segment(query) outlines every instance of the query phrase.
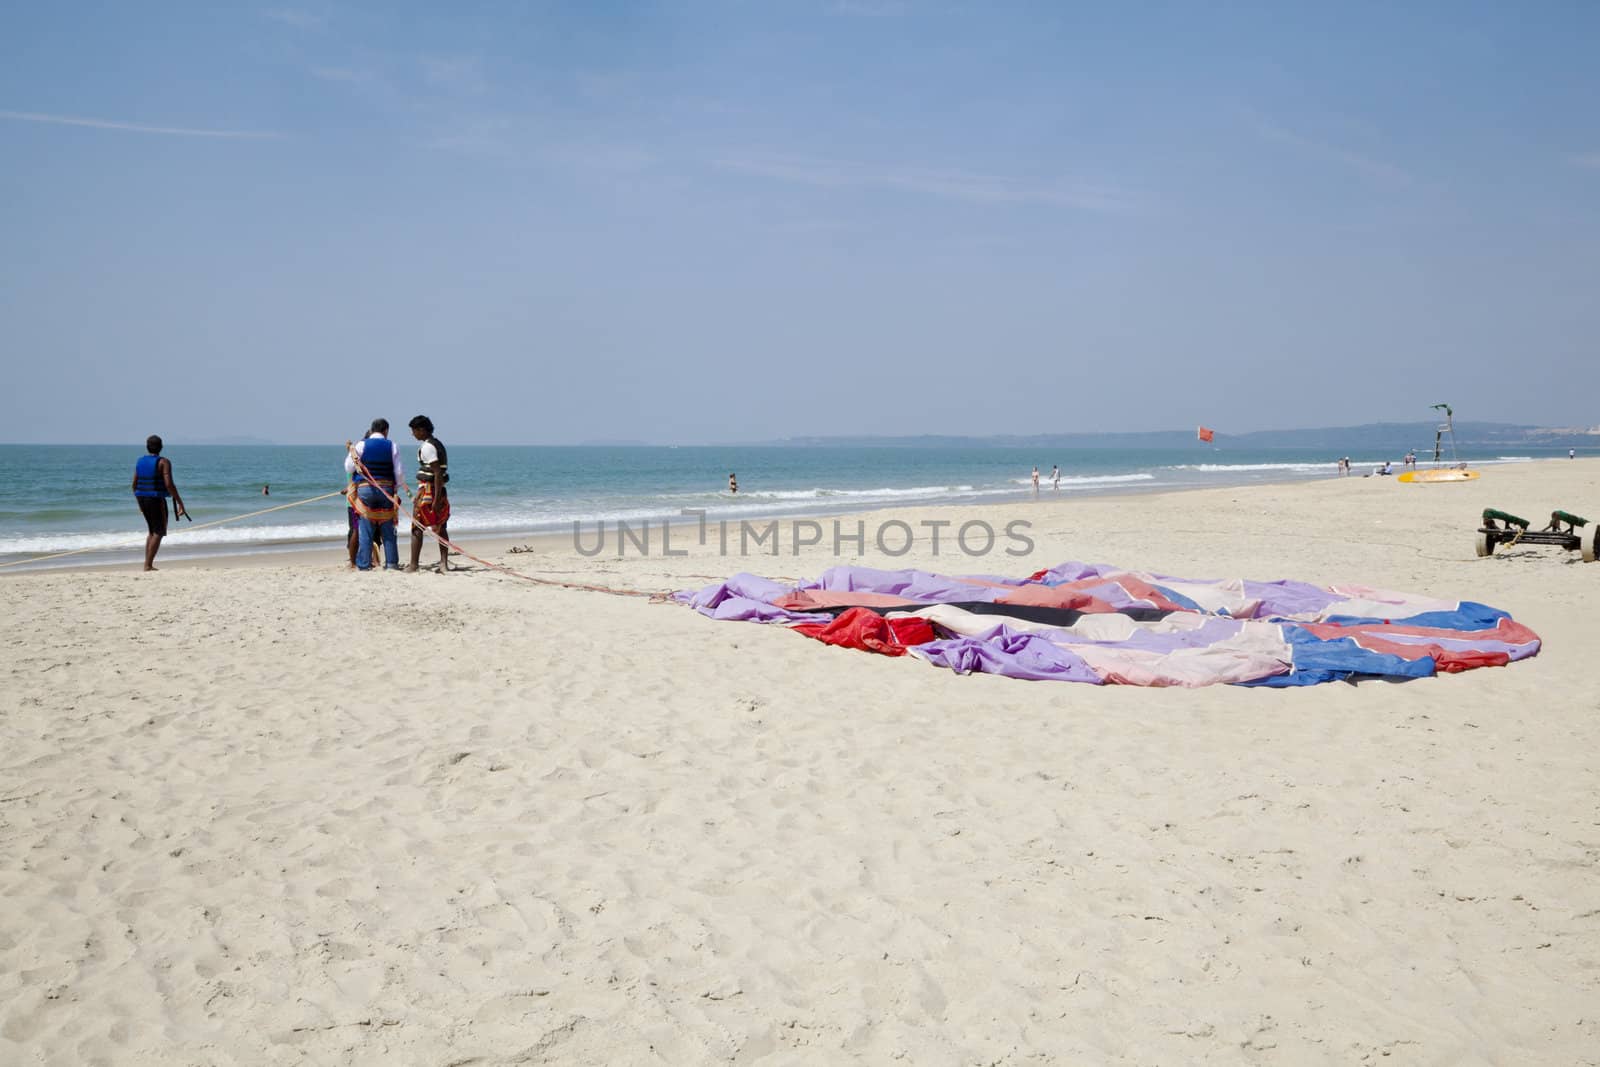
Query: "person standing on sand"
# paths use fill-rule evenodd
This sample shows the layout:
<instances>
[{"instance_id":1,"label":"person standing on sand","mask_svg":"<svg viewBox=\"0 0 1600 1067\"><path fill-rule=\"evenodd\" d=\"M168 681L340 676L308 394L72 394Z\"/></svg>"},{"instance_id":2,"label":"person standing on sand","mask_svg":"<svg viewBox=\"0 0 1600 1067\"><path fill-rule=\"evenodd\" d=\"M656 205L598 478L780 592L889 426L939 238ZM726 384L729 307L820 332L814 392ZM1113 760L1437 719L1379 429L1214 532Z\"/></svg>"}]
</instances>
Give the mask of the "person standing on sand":
<instances>
[{"instance_id":1,"label":"person standing on sand","mask_svg":"<svg viewBox=\"0 0 1600 1067\"><path fill-rule=\"evenodd\" d=\"M415 439L420 442L419 453L418 487L413 504L413 522L410 532L410 561L406 571L418 571L424 528L431 528L440 539L448 538L447 522L450 516L450 507L446 487L449 479L446 447L434 437L434 426L427 416L419 415L410 420L409 426ZM439 573L448 572L448 548L441 539L439 546Z\"/></svg>"},{"instance_id":2,"label":"person standing on sand","mask_svg":"<svg viewBox=\"0 0 1600 1067\"><path fill-rule=\"evenodd\" d=\"M1038 498L1040 485L1040 474L1037 466L1033 466L1031 477L1034 498Z\"/></svg>"},{"instance_id":3,"label":"person standing on sand","mask_svg":"<svg viewBox=\"0 0 1600 1067\"><path fill-rule=\"evenodd\" d=\"M147 454L137 460L132 483L132 490L147 524L147 533L143 570L155 572L154 559L167 532L167 502L169 495L173 502L173 519L185 516L186 510L174 482L171 461L159 455L164 444L158 434L147 437Z\"/></svg>"},{"instance_id":4,"label":"person standing on sand","mask_svg":"<svg viewBox=\"0 0 1600 1067\"><path fill-rule=\"evenodd\" d=\"M1058 465L1053 465L1052 469L1051 478L1054 492L1059 492L1060 478L1060 470Z\"/></svg>"},{"instance_id":5,"label":"person standing on sand","mask_svg":"<svg viewBox=\"0 0 1600 1067\"><path fill-rule=\"evenodd\" d=\"M350 473L346 491L348 531L347 537L348 563L349 569L355 569L359 542L360 517L356 507L356 494L360 479L358 474ZM363 441L372 434L370 430L363 434Z\"/></svg>"},{"instance_id":6,"label":"person standing on sand","mask_svg":"<svg viewBox=\"0 0 1600 1067\"><path fill-rule=\"evenodd\" d=\"M346 472L356 476L355 507L360 518L356 568L362 572L373 568L373 543L376 537L382 537L386 569L399 570L396 530L397 507L390 497L404 481L403 465L397 446L386 437L390 425L385 418L374 419L370 433L359 443L348 446L344 466ZM358 473L357 460L367 469Z\"/></svg>"}]
</instances>

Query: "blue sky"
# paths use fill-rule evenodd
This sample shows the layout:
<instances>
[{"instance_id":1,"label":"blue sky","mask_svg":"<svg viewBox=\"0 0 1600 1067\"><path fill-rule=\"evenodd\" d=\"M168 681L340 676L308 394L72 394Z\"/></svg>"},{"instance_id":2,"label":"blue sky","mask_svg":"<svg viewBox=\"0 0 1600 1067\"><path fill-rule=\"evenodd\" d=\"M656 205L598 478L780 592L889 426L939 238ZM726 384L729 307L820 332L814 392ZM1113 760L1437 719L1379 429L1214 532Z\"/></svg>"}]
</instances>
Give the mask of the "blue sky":
<instances>
[{"instance_id":1,"label":"blue sky","mask_svg":"<svg viewBox=\"0 0 1600 1067\"><path fill-rule=\"evenodd\" d=\"M9 382L0 399L0 441L40 442L255 435L286 442L341 442L375 415L431 414L446 440L481 443L717 442L824 433L982 433L1216 427L1229 431L1431 418L1426 405L1448 399L1462 418L1568 425L1600 424L1600 4L995 4L919 0L683 0L663 3L6 5L0 12L0 352Z\"/></svg>"}]
</instances>

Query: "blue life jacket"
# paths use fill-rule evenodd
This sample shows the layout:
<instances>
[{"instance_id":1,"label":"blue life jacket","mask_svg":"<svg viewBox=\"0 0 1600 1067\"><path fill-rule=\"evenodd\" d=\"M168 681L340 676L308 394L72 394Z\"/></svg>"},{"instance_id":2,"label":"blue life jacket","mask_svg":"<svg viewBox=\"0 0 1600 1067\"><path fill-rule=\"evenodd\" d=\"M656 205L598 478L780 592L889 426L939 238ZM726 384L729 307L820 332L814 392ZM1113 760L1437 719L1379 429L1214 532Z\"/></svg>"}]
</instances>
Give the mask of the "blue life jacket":
<instances>
[{"instance_id":1,"label":"blue life jacket","mask_svg":"<svg viewBox=\"0 0 1600 1067\"><path fill-rule=\"evenodd\" d=\"M375 483L384 488L393 488L395 484L395 471L394 467L395 447L394 443L386 438L370 437L363 443L361 459L371 478L362 478L363 482Z\"/></svg>"},{"instance_id":2,"label":"blue life jacket","mask_svg":"<svg viewBox=\"0 0 1600 1067\"><path fill-rule=\"evenodd\" d=\"M135 496L141 498L167 498L164 480L160 476L158 468L160 456L148 454L138 459L136 465Z\"/></svg>"}]
</instances>

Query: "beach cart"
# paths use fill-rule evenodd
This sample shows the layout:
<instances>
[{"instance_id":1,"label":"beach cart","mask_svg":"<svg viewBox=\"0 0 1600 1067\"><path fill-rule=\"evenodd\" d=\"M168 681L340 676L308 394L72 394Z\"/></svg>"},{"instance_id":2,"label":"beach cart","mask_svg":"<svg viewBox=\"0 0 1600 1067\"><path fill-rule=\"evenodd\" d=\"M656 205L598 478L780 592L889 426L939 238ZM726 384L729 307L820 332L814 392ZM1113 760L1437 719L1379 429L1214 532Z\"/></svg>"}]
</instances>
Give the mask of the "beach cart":
<instances>
[{"instance_id":1,"label":"beach cart","mask_svg":"<svg viewBox=\"0 0 1600 1067\"><path fill-rule=\"evenodd\" d=\"M1476 535L1476 553L1478 557L1491 556L1497 547L1523 544L1556 546L1567 550L1580 552L1584 562L1593 562L1596 557L1596 541L1600 524L1563 510L1552 511L1549 525L1539 530L1531 529L1530 520L1496 509L1486 507L1481 514L1481 524Z\"/></svg>"}]
</instances>

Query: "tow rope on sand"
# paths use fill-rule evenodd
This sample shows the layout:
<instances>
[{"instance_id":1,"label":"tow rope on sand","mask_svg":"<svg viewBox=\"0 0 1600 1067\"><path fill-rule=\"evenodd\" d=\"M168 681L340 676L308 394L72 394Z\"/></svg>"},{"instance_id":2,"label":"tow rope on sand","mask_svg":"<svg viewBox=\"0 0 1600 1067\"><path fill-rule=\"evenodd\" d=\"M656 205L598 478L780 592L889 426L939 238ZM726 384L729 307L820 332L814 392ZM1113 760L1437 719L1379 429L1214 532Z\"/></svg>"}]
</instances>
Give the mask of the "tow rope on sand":
<instances>
[{"instance_id":1,"label":"tow rope on sand","mask_svg":"<svg viewBox=\"0 0 1600 1067\"><path fill-rule=\"evenodd\" d=\"M277 511L344 495L344 490L340 490L239 515L187 527L183 532L193 532L240 521ZM0 569L48 561L89 552L114 550L125 546L113 545L87 547L15 561L0 563ZM131 539L126 547L136 548L143 538L135 535L137 539Z\"/></svg>"},{"instance_id":2,"label":"tow rope on sand","mask_svg":"<svg viewBox=\"0 0 1600 1067\"><path fill-rule=\"evenodd\" d=\"M454 542L439 534L435 527L420 525L412 511L403 504L398 493L392 493L380 486L355 450L353 442L347 441L346 446L353 464L372 486L394 505L396 511L405 515L410 521L413 529L421 529L431 538L462 556L484 567L527 582L547 586L603 593L620 596L643 597L655 602L671 602L672 591L646 591L544 578L518 571L481 558L467 551Z\"/></svg>"}]
</instances>

